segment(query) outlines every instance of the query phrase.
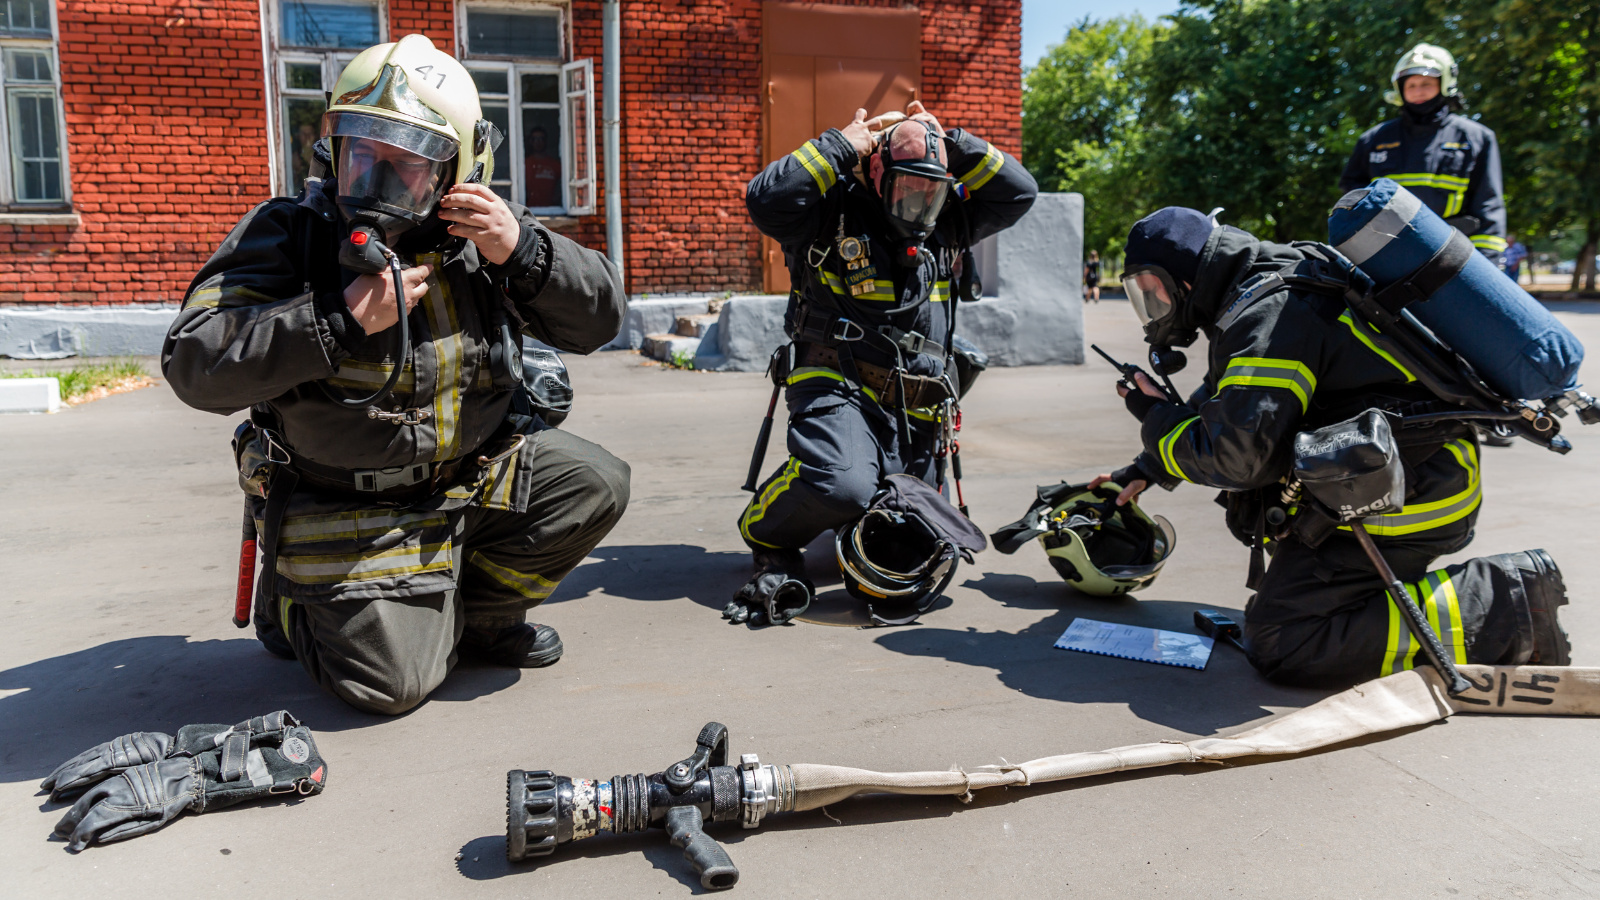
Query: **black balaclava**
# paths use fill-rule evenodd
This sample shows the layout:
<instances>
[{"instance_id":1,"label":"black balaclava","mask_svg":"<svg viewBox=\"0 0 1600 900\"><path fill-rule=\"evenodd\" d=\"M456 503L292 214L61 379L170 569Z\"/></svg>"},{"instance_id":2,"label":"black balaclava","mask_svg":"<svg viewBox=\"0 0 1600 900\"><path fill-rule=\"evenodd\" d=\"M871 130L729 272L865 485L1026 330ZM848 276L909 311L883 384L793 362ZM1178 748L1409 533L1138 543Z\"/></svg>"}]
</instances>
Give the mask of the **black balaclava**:
<instances>
[{"instance_id":1,"label":"black balaclava","mask_svg":"<svg viewBox=\"0 0 1600 900\"><path fill-rule=\"evenodd\" d=\"M1192 286L1197 279L1201 253L1215 226L1211 218L1198 210L1179 207L1166 207L1138 221L1130 231L1125 250L1126 266L1130 268L1146 265L1159 265L1176 278Z\"/></svg>"}]
</instances>

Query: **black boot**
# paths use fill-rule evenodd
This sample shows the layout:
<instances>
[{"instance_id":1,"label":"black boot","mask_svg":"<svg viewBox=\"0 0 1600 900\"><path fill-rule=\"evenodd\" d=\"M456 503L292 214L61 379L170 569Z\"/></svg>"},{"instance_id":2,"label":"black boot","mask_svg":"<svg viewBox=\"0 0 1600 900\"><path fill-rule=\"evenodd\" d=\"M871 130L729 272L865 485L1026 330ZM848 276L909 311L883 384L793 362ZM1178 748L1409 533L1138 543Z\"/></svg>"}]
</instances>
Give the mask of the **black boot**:
<instances>
[{"instance_id":1,"label":"black boot","mask_svg":"<svg viewBox=\"0 0 1600 900\"><path fill-rule=\"evenodd\" d=\"M1559 607L1567 605L1569 601L1561 572L1549 554L1544 549L1535 549L1519 554L1527 559L1527 564L1519 563L1531 625L1531 651L1527 659L1528 665L1561 666L1570 665L1571 644L1568 635L1558 621Z\"/></svg>"},{"instance_id":2,"label":"black boot","mask_svg":"<svg viewBox=\"0 0 1600 900\"><path fill-rule=\"evenodd\" d=\"M783 548L762 548L754 551L755 576L739 589L721 615L734 624L746 623L755 626L784 624L806 611L815 594L814 584L805 576L803 558L799 549Z\"/></svg>"},{"instance_id":3,"label":"black boot","mask_svg":"<svg viewBox=\"0 0 1600 900\"><path fill-rule=\"evenodd\" d=\"M464 629L458 649L462 658L504 666L520 668L538 668L551 665L561 658L564 647L557 631L550 626L531 623L521 623L497 628L488 628L468 626Z\"/></svg>"}]
</instances>

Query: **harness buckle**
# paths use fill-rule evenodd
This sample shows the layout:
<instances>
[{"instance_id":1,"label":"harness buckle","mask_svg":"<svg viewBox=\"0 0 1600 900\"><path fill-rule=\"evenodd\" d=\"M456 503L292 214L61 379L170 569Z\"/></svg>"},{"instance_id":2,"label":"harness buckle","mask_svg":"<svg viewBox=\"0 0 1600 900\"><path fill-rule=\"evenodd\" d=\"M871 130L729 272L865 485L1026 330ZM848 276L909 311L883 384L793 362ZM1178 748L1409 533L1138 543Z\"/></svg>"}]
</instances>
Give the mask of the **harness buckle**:
<instances>
[{"instance_id":1,"label":"harness buckle","mask_svg":"<svg viewBox=\"0 0 1600 900\"><path fill-rule=\"evenodd\" d=\"M431 418L431 411L427 409L415 408L392 413L382 411L373 407L368 409L368 418L387 421L397 426L404 425L417 426Z\"/></svg>"},{"instance_id":2,"label":"harness buckle","mask_svg":"<svg viewBox=\"0 0 1600 900\"><path fill-rule=\"evenodd\" d=\"M430 466L426 463L419 463L414 465L376 469L362 469L354 470L354 489L360 492L380 492L395 488L409 487L426 480L430 477Z\"/></svg>"},{"instance_id":3,"label":"harness buckle","mask_svg":"<svg viewBox=\"0 0 1600 900\"><path fill-rule=\"evenodd\" d=\"M865 336L865 329L860 324L845 318L841 317L835 319L830 325L827 335L829 341L844 343L862 340Z\"/></svg>"},{"instance_id":4,"label":"harness buckle","mask_svg":"<svg viewBox=\"0 0 1600 900\"><path fill-rule=\"evenodd\" d=\"M823 263L826 259L831 249L827 244L819 242L815 242L808 247L807 256L807 262L810 267L820 269Z\"/></svg>"}]
</instances>

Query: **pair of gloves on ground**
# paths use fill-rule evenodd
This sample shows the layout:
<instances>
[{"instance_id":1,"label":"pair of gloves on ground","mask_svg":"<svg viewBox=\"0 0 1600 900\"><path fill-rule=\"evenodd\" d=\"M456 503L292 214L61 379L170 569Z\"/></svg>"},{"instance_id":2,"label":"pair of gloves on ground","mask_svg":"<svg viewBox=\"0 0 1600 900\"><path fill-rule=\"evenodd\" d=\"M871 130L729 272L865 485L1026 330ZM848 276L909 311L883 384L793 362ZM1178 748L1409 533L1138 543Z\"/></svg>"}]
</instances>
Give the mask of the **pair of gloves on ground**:
<instances>
[{"instance_id":1,"label":"pair of gloves on ground","mask_svg":"<svg viewBox=\"0 0 1600 900\"><path fill-rule=\"evenodd\" d=\"M191 725L180 728L176 736L152 732L135 732L93 747L60 765L40 784L53 802L85 792L55 827L55 835L68 841L68 849L76 852L95 842L104 843L131 838L157 830L186 810L202 813L273 794L306 796L322 792L328 771L309 730L283 710L234 725Z\"/></svg>"}]
</instances>

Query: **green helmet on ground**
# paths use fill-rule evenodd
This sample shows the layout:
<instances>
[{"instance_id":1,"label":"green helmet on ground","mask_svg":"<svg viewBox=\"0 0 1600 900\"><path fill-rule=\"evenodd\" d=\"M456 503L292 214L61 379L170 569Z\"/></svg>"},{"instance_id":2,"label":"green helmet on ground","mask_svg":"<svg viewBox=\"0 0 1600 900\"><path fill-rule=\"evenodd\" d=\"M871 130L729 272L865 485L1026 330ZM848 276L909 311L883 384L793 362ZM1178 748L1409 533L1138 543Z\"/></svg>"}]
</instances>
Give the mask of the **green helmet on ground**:
<instances>
[{"instance_id":1,"label":"green helmet on ground","mask_svg":"<svg viewBox=\"0 0 1600 900\"><path fill-rule=\"evenodd\" d=\"M1442 47L1426 43L1419 43L1401 56L1396 63L1390 79L1392 89L1385 92L1384 97L1390 103L1397 106L1402 104L1402 83L1404 78L1413 75L1419 75L1440 78L1440 94L1448 99L1460 97L1458 87L1459 69L1451 53Z\"/></svg>"},{"instance_id":2,"label":"green helmet on ground","mask_svg":"<svg viewBox=\"0 0 1600 900\"><path fill-rule=\"evenodd\" d=\"M1065 486L1053 509L1039 511L1039 541L1052 565L1077 591L1094 596L1115 596L1143 589L1153 582L1176 545L1175 530L1163 516L1150 517L1133 501L1118 507L1115 501L1122 488L1112 481L1090 490L1086 485Z\"/></svg>"}]
</instances>

